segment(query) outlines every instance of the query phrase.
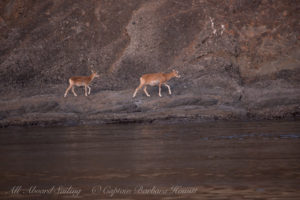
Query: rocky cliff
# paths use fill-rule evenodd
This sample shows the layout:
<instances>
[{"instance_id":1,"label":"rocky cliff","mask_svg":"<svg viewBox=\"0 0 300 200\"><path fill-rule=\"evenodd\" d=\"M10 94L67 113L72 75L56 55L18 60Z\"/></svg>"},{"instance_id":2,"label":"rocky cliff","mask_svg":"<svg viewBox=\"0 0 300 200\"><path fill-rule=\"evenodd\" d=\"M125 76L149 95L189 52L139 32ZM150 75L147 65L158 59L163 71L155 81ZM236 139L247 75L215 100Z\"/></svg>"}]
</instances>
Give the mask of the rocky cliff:
<instances>
[{"instance_id":1,"label":"rocky cliff","mask_svg":"<svg viewBox=\"0 0 300 200\"><path fill-rule=\"evenodd\" d=\"M300 34L300 5L298 0L252 0L184 0L45 0L41 1L29 0L1 0L0 5L0 126L21 125L52 125L125 122L138 122L162 120L249 119L299 118L300 108L300 48L299 44ZM178 70L182 78L170 80L173 95L168 95L166 87L162 89L163 98L158 98L158 87L148 88L151 97L147 98L141 90L135 99L131 97L134 90L139 85L139 77L144 73L168 72L174 69ZM94 80L91 86L92 94L86 98L82 88L75 88L79 96L75 98L70 92L67 98L62 97L68 85L68 78L75 75L89 75L91 68L99 72L101 77Z\"/></svg>"}]
</instances>

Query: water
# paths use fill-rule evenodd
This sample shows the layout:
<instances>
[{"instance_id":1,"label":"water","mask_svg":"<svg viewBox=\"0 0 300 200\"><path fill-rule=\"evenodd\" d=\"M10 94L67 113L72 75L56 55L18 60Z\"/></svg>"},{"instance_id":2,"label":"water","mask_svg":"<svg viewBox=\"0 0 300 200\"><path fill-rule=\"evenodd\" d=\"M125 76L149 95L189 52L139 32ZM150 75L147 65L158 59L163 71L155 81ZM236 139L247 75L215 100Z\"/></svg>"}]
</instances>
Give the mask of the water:
<instances>
[{"instance_id":1,"label":"water","mask_svg":"<svg viewBox=\"0 0 300 200\"><path fill-rule=\"evenodd\" d=\"M40 128L12 128L0 130L0 199L142 199L285 199L300 199L300 122L293 122L217 122L194 124L164 124L160 125L146 124L113 125L78 127Z\"/></svg>"}]
</instances>

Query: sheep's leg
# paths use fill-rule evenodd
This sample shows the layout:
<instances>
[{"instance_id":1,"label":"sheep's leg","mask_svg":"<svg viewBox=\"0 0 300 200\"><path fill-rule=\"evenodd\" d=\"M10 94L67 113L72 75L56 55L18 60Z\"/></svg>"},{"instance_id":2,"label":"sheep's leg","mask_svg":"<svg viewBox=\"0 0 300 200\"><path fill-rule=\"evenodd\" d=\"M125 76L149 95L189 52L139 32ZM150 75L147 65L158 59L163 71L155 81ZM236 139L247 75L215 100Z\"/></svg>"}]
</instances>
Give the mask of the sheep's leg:
<instances>
[{"instance_id":1,"label":"sheep's leg","mask_svg":"<svg viewBox=\"0 0 300 200\"><path fill-rule=\"evenodd\" d=\"M75 97L76 96L78 95L75 93L74 86L72 86L72 91Z\"/></svg>"},{"instance_id":2,"label":"sheep's leg","mask_svg":"<svg viewBox=\"0 0 300 200\"><path fill-rule=\"evenodd\" d=\"M164 85L168 88L169 93L171 96L171 91L170 86L165 83Z\"/></svg>"},{"instance_id":3,"label":"sheep's leg","mask_svg":"<svg viewBox=\"0 0 300 200\"><path fill-rule=\"evenodd\" d=\"M66 97L69 91L72 87L72 85L68 85L70 86L66 89L64 96L65 97Z\"/></svg>"},{"instance_id":4,"label":"sheep's leg","mask_svg":"<svg viewBox=\"0 0 300 200\"><path fill-rule=\"evenodd\" d=\"M161 84L159 84L159 96L162 97L161 92Z\"/></svg>"},{"instance_id":5,"label":"sheep's leg","mask_svg":"<svg viewBox=\"0 0 300 200\"><path fill-rule=\"evenodd\" d=\"M141 89L143 85L141 83L136 89L133 95L133 98L136 96L137 92Z\"/></svg>"},{"instance_id":6,"label":"sheep's leg","mask_svg":"<svg viewBox=\"0 0 300 200\"><path fill-rule=\"evenodd\" d=\"M85 96L87 96L87 85L85 85Z\"/></svg>"},{"instance_id":7,"label":"sheep's leg","mask_svg":"<svg viewBox=\"0 0 300 200\"><path fill-rule=\"evenodd\" d=\"M144 89L145 94L149 97L150 97L149 93L147 91L147 86L145 86Z\"/></svg>"}]
</instances>

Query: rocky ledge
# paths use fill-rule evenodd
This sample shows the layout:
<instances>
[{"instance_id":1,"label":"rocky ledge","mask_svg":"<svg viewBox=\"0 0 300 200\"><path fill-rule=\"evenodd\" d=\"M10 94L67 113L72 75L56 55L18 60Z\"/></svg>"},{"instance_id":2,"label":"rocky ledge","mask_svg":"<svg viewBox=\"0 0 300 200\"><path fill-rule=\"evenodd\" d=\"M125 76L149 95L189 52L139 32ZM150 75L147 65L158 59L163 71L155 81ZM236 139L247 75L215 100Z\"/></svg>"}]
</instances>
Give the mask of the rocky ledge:
<instances>
[{"instance_id":1,"label":"rocky ledge","mask_svg":"<svg viewBox=\"0 0 300 200\"><path fill-rule=\"evenodd\" d=\"M147 97L142 92L138 93L138 97L132 98L132 90L112 91L102 91L92 95L85 97L82 89L82 95L77 97L70 95L65 98L61 95L35 95L28 97L23 97L12 100L4 100L0 102L1 109L0 114L0 127L17 126L66 126L111 123L140 123L144 122L151 123L158 123L165 122L170 123L177 122L200 121L223 120L251 120L274 119L299 119L299 107L294 103L298 103L296 99L288 105L283 106L278 104L274 110L274 100L267 99L256 105L256 108L252 110L246 108L242 101L237 98L235 105L226 105L222 100L223 97L219 95L205 94L197 96L190 94L184 94L168 95L165 89L161 98L157 95L157 90L149 90L152 92L151 97Z\"/></svg>"}]
</instances>

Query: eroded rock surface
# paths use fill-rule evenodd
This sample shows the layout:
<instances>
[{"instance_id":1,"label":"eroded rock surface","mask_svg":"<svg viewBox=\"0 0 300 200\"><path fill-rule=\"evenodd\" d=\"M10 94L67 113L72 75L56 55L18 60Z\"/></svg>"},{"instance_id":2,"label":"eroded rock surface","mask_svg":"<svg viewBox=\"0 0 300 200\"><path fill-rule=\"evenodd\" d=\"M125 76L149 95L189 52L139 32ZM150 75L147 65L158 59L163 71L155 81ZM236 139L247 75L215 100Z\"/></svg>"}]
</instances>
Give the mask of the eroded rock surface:
<instances>
[{"instance_id":1,"label":"eroded rock surface","mask_svg":"<svg viewBox=\"0 0 300 200\"><path fill-rule=\"evenodd\" d=\"M255 119L300 118L300 49L299 2L295 0L279 1L257 0L253 1L241 0L222 1L188 0L183 1L169 0L154 1L138 0L91 0L87 1L49 0L40 1L26 0L2 0L0 4L0 122L1 126L18 125L37 125L101 123L168 120L179 119L186 120L209 119ZM159 99L157 87L147 89L152 96L148 99L141 90L135 99L131 98L133 92L139 83L139 78L143 73L166 72L176 69L183 75L180 79L171 79L170 84L173 92L172 96L168 95L166 87L162 91L163 97ZM88 75L93 68L102 75L92 83L92 95L84 98L82 89L77 89L79 96L75 98L70 92L67 98L63 98L64 91L68 85L68 78L74 75Z\"/></svg>"}]
</instances>

